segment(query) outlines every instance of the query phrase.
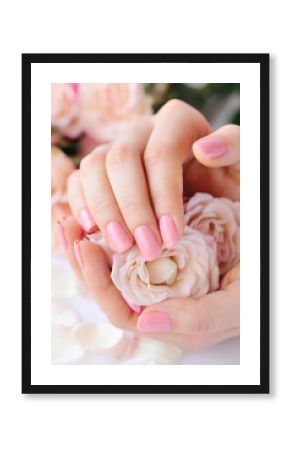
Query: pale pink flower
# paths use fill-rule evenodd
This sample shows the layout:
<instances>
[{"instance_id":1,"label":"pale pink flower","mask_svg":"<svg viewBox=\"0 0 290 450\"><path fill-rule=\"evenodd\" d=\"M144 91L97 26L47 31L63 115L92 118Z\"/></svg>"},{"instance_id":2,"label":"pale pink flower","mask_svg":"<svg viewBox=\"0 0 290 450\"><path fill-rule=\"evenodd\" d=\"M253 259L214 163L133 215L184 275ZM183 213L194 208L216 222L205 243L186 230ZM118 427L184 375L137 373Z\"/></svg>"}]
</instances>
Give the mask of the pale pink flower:
<instances>
[{"instance_id":1,"label":"pale pink flower","mask_svg":"<svg viewBox=\"0 0 290 450\"><path fill-rule=\"evenodd\" d=\"M143 84L133 83L129 84L123 83L112 83L100 84L80 84L78 89L80 122L82 130L90 135L98 142L105 142L110 141L115 138L121 130L125 123L137 116L144 114L152 114L151 103L149 97L145 95Z\"/></svg>"},{"instance_id":2,"label":"pale pink flower","mask_svg":"<svg viewBox=\"0 0 290 450\"><path fill-rule=\"evenodd\" d=\"M221 273L224 274L238 262L240 258L240 206L239 202L234 202L226 198L215 198L209 194L205 193L196 193L185 205L185 224L196 230L214 237L217 244L217 251L218 261Z\"/></svg>"},{"instance_id":3,"label":"pale pink flower","mask_svg":"<svg viewBox=\"0 0 290 450\"><path fill-rule=\"evenodd\" d=\"M217 265L216 246L212 238L205 236L196 230L186 227L184 231L184 235L174 249L170 250L163 248L161 256L155 260L150 262L145 262L144 258L140 255L138 248L134 246L126 252L114 255L111 277L114 283L128 303L137 306L147 306L172 297L184 297L193 296L197 297L205 294L218 288L219 284L219 269Z\"/></svg>"},{"instance_id":4,"label":"pale pink flower","mask_svg":"<svg viewBox=\"0 0 290 450\"><path fill-rule=\"evenodd\" d=\"M51 86L51 118L52 126L64 128L70 124L77 114L77 109L76 96L73 88L70 84L62 83L52 83Z\"/></svg>"},{"instance_id":5,"label":"pale pink flower","mask_svg":"<svg viewBox=\"0 0 290 450\"><path fill-rule=\"evenodd\" d=\"M51 86L51 126L61 130L62 133L71 138L77 137L81 132L79 121L79 111L78 98L77 93L72 85L68 83L52 83Z\"/></svg>"}]
</instances>

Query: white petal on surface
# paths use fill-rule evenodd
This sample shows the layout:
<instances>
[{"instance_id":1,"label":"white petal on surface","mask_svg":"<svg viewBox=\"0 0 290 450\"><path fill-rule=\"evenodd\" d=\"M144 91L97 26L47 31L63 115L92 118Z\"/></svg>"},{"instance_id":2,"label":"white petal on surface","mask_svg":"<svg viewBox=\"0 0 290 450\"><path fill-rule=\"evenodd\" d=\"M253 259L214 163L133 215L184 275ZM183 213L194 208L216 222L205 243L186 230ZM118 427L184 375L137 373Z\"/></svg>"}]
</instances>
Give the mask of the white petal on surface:
<instances>
[{"instance_id":1,"label":"white petal on surface","mask_svg":"<svg viewBox=\"0 0 290 450\"><path fill-rule=\"evenodd\" d=\"M74 337L71 332L71 328L62 326L53 326L52 329L51 354L52 362L54 364L69 364L74 362L81 358L84 354L84 350Z\"/></svg>"},{"instance_id":2,"label":"white petal on surface","mask_svg":"<svg viewBox=\"0 0 290 450\"><path fill-rule=\"evenodd\" d=\"M141 337L139 338L131 357L126 360L123 364L134 365L142 365L140 364L149 365L165 365L178 364L184 352L179 348L173 345Z\"/></svg>"},{"instance_id":3,"label":"white petal on surface","mask_svg":"<svg viewBox=\"0 0 290 450\"><path fill-rule=\"evenodd\" d=\"M79 320L79 318L75 311L72 308L68 307L58 307L56 306L56 302L52 302L52 324L55 325L60 325L70 327L74 326Z\"/></svg>"},{"instance_id":4,"label":"white petal on surface","mask_svg":"<svg viewBox=\"0 0 290 450\"><path fill-rule=\"evenodd\" d=\"M64 259L60 258L54 258L54 262L51 268L51 279L52 297L72 297L77 294L78 290L78 285L76 277L73 271L69 265Z\"/></svg>"},{"instance_id":5,"label":"white petal on surface","mask_svg":"<svg viewBox=\"0 0 290 450\"><path fill-rule=\"evenodd\" d=\"M113 347L117 345L124 336L124 332L120 329L115 327L107 322L108 323L88 324L83 323L76 326L73 331L73 335L84 349L86 351L105 350Z\"/></svg>"}]
</instances>

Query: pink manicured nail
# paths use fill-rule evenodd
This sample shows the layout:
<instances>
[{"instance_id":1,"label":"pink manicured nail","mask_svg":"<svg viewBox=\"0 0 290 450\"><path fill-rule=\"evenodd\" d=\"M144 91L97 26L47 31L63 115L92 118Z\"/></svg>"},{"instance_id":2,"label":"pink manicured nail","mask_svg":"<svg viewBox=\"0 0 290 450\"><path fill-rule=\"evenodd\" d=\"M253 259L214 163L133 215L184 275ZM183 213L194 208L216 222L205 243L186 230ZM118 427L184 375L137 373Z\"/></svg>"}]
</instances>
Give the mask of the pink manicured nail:
<instances>
[{"instance_id":1,"label":"pink manicured nail","mask_svg":"<svg viewBox=\"0 0 290 450\"><path fill-rule=\"evenodd\" d=\"M85 268L84 267L83 258L82 260L81 254L79 242L80 241L76 240L74 242L74 251L76 259L81 269Z\"/></svg>"},{"instance_id":2,"label":"pink manicured nail","mask_svg":"<svg viewBox=\"0 0 290 450\"><path fill-rule=\"evenodd\" d=\"M141 225L135 229L134 236L137 244L141 253L145 260L150 261L155 259L160 256L161 252L161 248L157 239L154 233L149 226L145 225Z\"/></svg>"},{"instance_id":3,"label":"pink manicured nail","mask_svg":"<svg viewBox=\"0 0 290 450\"><path fill-rule=\"evenodd\" d=\"M56 229L56 232L59 240L64 249L66 250L68 247L67 241L65 236L63 227L59 221L57 221L55 225Z\"/></svg>"},{"instance_id":4,"label":"pink manicured nail","mask_svg":"<svg viewBox=\"0 0 290 450\"><path fill-rule=\"evenodd\" d=\"M209 158L216 158L221 156L225 153L227 149L226 145L221 139L213 138L203 138L196 142L196 146Z\"/></svg>"},{"instance_id":5,"label":"pink manicured nail","mask_svg":"<svg viewBox=\"0 0 290 450\"><path fill-rule=\"evenodd\" d=\"M132 246L132 242L127 232L122 226L122 225L117 222L111 222L106 225L106 228L107 238L111 247L115 252L119 253L123 252L127 250Z\"/></svg>"},{"instance_id":6,"label":"pink manicured nail","mask_svg":"<svg viewBox=\"0 0 290 450\"><path fill-rule=\"evenodd\" d=\"M179 239L176 226L171 216L167 215L163 215L160 219L159 223L161 236L165 246L169 249L175 247Z\"/></svg>"},{"instance_id":7,"label":"pink manicured nail","mask_svg":"<svg viewBox=\"0 0 290 450\"><path fill-rule=\"evenodd\" d=\"M171 328L171 320L169 316L167 314L159 312L154 312L150 313L145 313L141 315L138 319L137 326L138 330L144 332L166 332L170 330Z\"/></svg>"},{"instance_id":8,"label":"pink manicured nail","mask_svg":"<svg viewBox=\"0 0 290 450\"><path fill-rule=\"evenodd\" d=\"M86 232L90 232L96 229L97 227L93 217L88 208L85 207L80 210L78 216L80 223L85 230Z\"/></svg>"}]
</instances>

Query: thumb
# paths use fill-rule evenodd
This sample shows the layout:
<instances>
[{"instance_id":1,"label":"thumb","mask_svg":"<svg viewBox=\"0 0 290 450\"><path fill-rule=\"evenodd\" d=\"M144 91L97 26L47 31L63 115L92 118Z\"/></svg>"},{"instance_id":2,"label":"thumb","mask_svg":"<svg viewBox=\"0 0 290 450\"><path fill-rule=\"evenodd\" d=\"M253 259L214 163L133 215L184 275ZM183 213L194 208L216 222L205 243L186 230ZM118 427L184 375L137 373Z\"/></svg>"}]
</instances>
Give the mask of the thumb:
<instances>
[{"instance_id":1,"label":"thumb","mask_svg":"<svg viewBox=\"0 0 290 450\"><path fill-rule=\"evenodd\" d=\"M237 125L227 125L196 141L193 145L193 153L197 160L202 164L208 167L220 167L233 165L235 164L239 165L240 155L240 127Z\"/></svg>"},{"instance_id":2,"label":"thumb","mask_svg":"<svg viewBox=\"0 0 290 450\"><path fill-rule=\"evenodd\" d=\"M137 327L139 331L146 332L156 332L177 333L191 335L196 335L216 332L233 328L239 326L240 307L239 298L239 289L229 290L220 290L201 297L197 299L189 298L169 299L157 305L147 307L138 318Z\"/></svg>"}]
</instances>

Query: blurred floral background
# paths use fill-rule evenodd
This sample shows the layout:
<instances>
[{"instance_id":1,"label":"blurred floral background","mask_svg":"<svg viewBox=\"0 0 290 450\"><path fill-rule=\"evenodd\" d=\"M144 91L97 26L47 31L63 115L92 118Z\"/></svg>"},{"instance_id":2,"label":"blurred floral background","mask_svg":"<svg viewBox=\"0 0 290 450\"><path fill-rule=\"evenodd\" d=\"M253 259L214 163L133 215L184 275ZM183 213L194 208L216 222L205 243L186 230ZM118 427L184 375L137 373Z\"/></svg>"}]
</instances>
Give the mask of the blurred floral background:
<instances>
[{"instance_id":1,"label":"blurred floral background","mask_svg":"<svg viewBox=\"0 0 290 450\"><path fill-rule=\"evenodd\" d=\"M90 151L97 145L115 139L125 123L138 114L151 114L157 112L168 100L176 98L184 101L201 111L215 129L227 123L239 124L240 118L240 85L232 83L190 84L151 84L52 84L52 144L57 146L65 153L78 163L82 156Z\"/></svg>"},{"instance_id":2,"label":"blurred floral background","mask_svg":"<svg viewBox=\"0 0 290 450\"><path fill-rule=\"evenodd\" d=\"M185 84L135 84L94 84L60 83L51 85L51 177L52 251L52 363L60 364L200 364L199 360L190 359L176 347L129 334L109 324L95 302L80 284L68 264L55 232L57 221L70 214L66 193L68 177L78 166L82 158L100 144L111 142L118 137L124 126L140 115L152 115L171 99L181 99L202 112L214 128L230 123L240 124L240 84L217 83L205 84L201 83ZM234 353L223 357L223 361L207 362L214 364L239 364L236 347ZM203 358L202 363L207 363Z\"/></svg>"}]
</instances>

